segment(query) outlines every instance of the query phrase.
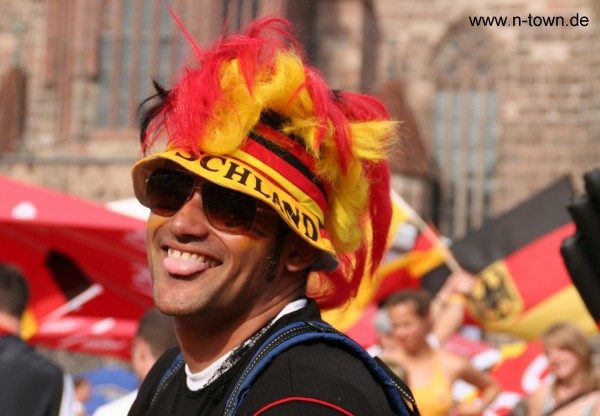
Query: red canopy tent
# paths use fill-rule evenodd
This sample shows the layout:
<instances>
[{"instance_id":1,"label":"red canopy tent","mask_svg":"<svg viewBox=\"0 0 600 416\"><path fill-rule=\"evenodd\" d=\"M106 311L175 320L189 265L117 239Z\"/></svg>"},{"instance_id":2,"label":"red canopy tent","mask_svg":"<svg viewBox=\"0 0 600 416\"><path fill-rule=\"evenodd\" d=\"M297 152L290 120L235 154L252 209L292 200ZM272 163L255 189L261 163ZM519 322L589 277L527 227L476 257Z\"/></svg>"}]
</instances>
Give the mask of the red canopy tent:
<instances>
[{"instance_id":1,"label":"red canopy tent","mask_svg":"<svg viewBox=\"0 0 600 416\"><path fill-rule=\"evenodd\" d=\"M19 182L0 176L0 261L18 265L31 283L31 301L25 327L31 342L76 351L116 355L125 358L129 356L130 341L142 313L152 305L150 276L146 265L145 242L145 225L143 221L113 212L102 205L55 191Z\"/></svg>"}]
</instances>

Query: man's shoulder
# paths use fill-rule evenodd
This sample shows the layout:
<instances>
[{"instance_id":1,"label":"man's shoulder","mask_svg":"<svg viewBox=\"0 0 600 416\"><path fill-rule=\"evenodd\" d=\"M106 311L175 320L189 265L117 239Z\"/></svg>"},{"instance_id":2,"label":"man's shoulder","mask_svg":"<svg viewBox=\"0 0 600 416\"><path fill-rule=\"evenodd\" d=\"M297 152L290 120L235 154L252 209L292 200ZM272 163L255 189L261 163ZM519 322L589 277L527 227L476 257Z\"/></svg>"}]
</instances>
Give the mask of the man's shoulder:
<instances>
[{"instance_id":1,"label":"man's shoulder","mask_svg":"<svg viewBox=\"0 0 600 416\"><path fill-rule=\"evenodd\" d=\"M176 362L178 358L181 353L179 346L175 346L168 349L160 356L144 379L143 384L155 385L159 383L164 376L168 373L171 366Z\"/></svg>"},{"instance_id":2,"label":"man's shoulder","mask_svg":"<svg viewBox=\"0 0 600 416\"><path fill-rule=\"evenodd\" d=\"M278 353L263 369L252 384L244 405L244 410L254 411L261 403L278 403L282 400L301 397L318 402L323 405L334 404L354 413L363 414L391 414L383 384L374 376L373 365L378 365L368 359L366 351L349 347L341 339L345 337L340 334L340 338L332 337L321 338L317 337L309 337ZM300 410L295 407L285 410Z\"/></svg>"},{"instance_id":3,"label":"man's shoulder","mask_svg":"<svg viewBox=\"0 0 600 416\"><path fill-rule=\"evenodd\" d=\"M39 377L44 377L62 379L62 371L59 366L54 363L49 359L43 356L32 347L17 337L3 337L1 341L3 343L0 355L0 362L3 367L7 365L19 368L20 372L28 372L35 374Z\"/></svg>"},{"instance_id":4,"label":"man's shoulder","mask_svg":"<svg viewBox=\"0 0 600 416\"><path fill-rule=\"evenodd\" d=\"M300 343L282 353L273 360L274 364L278 362L282 367L286 367L292 375L298 376L308 374L317 375L324 384L333 380L359 384L363 386L372 378L370 368L365 360L359 357L357 353L339 343L334 344L326 341L312 341L305 343ZM278 368L274 365L273 368Z\"/></svg>"},{"instance_id":5,"label":"man's shoulder","mask_svg":"<svg viewBox=\"0 0 600 416\"><path fill-rule=\"evenodd\" d=\"M300 377L308 374L319 377L325 383L334 380L345 379L347 383L358 383L363 385L371 380L371 369L367 363L370 355L356 343L345 335L334 330L328 324L321 320L319 310L315 302L310 299L307 307L294 313L277 323L269 335L262 339L253 352L256 356L260 351L276 349L281 352L274 354L273 365L265 366L265 372L271 372L280 371ZM304 328L296 333L295 328ZM288 336L288 333L295 333L295 336ZM280 347L287 344L292 346Z\"/></svg>"},{"instance_id":6,"label":"man's shoulder","mask_svg":"<svg viewBox=\"0 0 600 416\"><path fill-rule=\"evenodd\" d=\"M144 402L156 391L157 387L163 378L168 374L171 367L176 361L181 351L178 345L164 352L155 363L144 379L141 385L137 395L141 403Z\"/></svg>"}]
</instances>

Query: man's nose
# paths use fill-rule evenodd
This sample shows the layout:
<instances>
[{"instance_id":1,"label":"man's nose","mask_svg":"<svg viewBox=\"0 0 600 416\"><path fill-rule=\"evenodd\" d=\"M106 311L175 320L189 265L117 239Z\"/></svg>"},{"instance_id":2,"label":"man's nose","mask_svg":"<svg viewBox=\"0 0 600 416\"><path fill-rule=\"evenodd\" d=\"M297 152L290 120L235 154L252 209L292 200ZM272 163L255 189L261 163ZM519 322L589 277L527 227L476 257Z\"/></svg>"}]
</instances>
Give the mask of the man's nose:
<instances>
[{"instance_id":1,"label":"man's nose","mask_svg":"<svg viewBox=\"0 0 600 416\"><path fill-rule=\"evenodd\" d=\"M171 217L170 226L171 231L174 235L179 237L187 235L199 237L204 235L210 230L210 225L204 213L200 192L196 189L190 199Z\"/></svg>"}]
</instances>

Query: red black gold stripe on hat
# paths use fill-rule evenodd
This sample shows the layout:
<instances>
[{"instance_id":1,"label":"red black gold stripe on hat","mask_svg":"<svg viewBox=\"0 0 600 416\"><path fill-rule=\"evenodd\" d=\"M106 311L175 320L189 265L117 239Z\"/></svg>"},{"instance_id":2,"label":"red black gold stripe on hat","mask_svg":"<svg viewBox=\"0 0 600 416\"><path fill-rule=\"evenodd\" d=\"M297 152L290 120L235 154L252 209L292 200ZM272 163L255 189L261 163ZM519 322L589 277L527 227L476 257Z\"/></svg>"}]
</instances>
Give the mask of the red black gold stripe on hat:
<instances>
[{"instance_id":1,"label":"red black gold stripe on hat","mask_svg":"<svg viewBox=\"0 0 600 416\"><path fill-rule=\"evenodd\" d=\"M132 172L135 193L138 200L143 200L145 181L155 169L171 162L212 182L247 194L270 205L293 230L322 253L313 266L313 270L334 270L338 263L336 253L324 225L324 220L327 209L327 193L326 188L313 173L315 161L298 142L267 126L259 124L241 147L227 154L200 153L197 157L181 149L172 149L146 157L134 165Z\"/></svg>"},{"instance_id":2,"label":"red black gold stripe on hat","mask_svg":"<svg viewBox=\"0 0 600 416\"><path fill-rule=\"evenodd\" d=\"M327 191L325 186L314 176L315 160L299 142L264 124L258 124L255 128L256 133L252 132L244 146L244 151L248 154L253 156L257 161L276 169L278 173L289 179L305 194L318 204L322 212L327 212ZM298 193L298 197L303 196Z\"/></svg>"}]
</instances>

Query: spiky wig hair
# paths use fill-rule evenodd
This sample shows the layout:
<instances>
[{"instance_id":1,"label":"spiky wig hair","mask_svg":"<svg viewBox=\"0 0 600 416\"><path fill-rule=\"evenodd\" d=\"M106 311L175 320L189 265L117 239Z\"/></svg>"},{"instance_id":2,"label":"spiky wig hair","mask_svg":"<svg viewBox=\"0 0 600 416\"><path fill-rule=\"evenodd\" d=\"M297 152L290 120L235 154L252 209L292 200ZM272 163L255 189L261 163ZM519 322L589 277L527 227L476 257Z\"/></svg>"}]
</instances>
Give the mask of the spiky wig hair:
<instances>
[{"instance_id":1,"label":"spiky wig hair","mask_svg":"<svg viewBox=\"0 0 600 416\"><path fill-rule=\"evenodd\" d=\"M228 36L223 34L211 49L201 50L182 27L196 54L197 65L185 67L171 90L157 86L156 102L141 111L141 138L143 152L149 155L163 138L167 139L167 149L178 149L198 158L201 154L232 155L248 146L249 138L259 136L266 143L289 149L311 174L312 181L323 190L324 201L316 205L322 232L332 247L330 253L337 266L326 270L314 268L308 279L307 295L315 298L324 309L340 306L355 295L362 278L376 268L385 254L392 211L391 205L389 171L386 161L388 149L395 135L396 122L392 121L382 103L369 96L332 90L316 70L304 63L304 52L291 34L289 22L274 18L256 20L241 34ZM283 191L299 185L282 180L278 183ZM262 173L268 176L271 171L262 169ZM303 198L295 198L303 204Z\"/></svg>"}]
</instances>

